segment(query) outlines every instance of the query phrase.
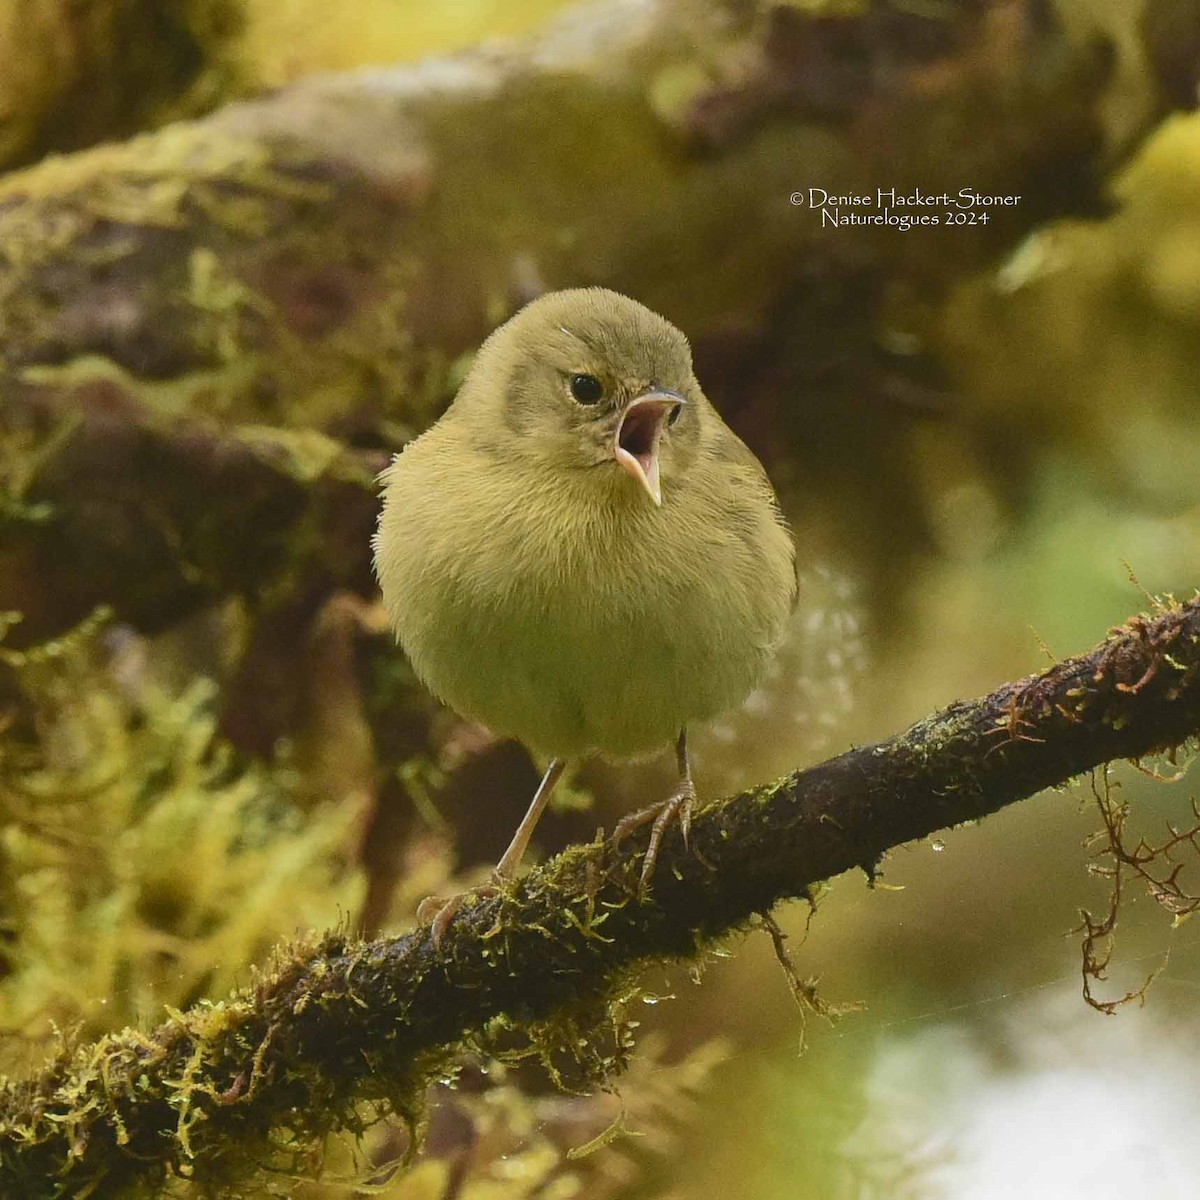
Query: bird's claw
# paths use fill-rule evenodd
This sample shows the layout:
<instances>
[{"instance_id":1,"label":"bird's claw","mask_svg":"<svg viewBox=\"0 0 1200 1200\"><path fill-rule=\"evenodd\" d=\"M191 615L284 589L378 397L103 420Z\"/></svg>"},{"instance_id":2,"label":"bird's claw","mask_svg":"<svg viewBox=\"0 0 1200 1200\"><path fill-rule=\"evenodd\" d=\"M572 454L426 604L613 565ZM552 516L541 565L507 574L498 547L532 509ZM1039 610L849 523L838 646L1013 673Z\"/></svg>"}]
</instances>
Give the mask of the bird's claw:
<instances>
[{"instance_id":1,"label":"bird's claw","mask_svg":"<svg viewBox=\"0 0 1200 1200\"><path fill-rule=\"evenodd\" d=\"M435 947L440 946L442 938L465 901L470 897L485 899L501 894L503 880L495 875L491 881L446 898L435 896L428 896L419 903L416 912L417 925L429 924L431 939Z\"/></svg>"},{"instance_id":2,"label":"bird's claw","mask_svg":"<svg viewBox=\"0 0 1200 1200\"><path fill-rule=\"evenodd\" d=\"M675 792L665 800L648 806L622 818L614 828L613 843L618 846L624 837L647 823L653 822L639 878L639 896L648 895L662 840L669 825L674 821L678 822L685 847L690 849L690 833L693 811L697 796L694 784L689 779L682 782Z\"/></svg>"}]
</instances>

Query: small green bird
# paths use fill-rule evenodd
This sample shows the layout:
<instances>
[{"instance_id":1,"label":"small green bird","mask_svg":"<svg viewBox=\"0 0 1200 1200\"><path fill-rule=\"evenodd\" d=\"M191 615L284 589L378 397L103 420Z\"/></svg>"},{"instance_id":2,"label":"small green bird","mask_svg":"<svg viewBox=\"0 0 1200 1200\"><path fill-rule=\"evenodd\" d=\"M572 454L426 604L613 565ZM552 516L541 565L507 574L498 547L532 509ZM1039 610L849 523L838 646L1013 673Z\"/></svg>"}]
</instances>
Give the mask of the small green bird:
<instances>
[{"instance_id":1,"label":"small green bird","mask_svg":"<svg viewBox=\"0 0 1200 1200\"><path fill-rule=\"evenodd\" d=\"M550 758L549 768L494 876L514 876L531 834L568 760L590 754L629 759L675 743L681 782L670 798L621 820L615 833L654 821L641 877L648 887L664 830L677 819L686 839L695 793L688 757L686 727L736 706L755 687L783 633L796 593L794 546L762 466L710 405L694 376L688 341L670 322L629 298L601 288L548 293L526 306L485 340L452 405L435 425L404 448L382 475L383 507L374 543L376 570L391 623L418 676L452 708ZM438 938L457 906L457 897L434 920Z\"/></svg>"}]
</instances>

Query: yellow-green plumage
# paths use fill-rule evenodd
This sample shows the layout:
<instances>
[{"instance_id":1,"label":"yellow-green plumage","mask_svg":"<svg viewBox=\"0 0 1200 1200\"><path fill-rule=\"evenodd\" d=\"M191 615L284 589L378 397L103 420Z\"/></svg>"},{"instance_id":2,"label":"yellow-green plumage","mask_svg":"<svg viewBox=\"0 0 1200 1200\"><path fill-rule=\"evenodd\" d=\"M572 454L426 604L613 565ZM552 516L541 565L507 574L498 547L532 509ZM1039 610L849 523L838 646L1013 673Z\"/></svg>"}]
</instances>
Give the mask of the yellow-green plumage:
<instances>
[{"instance_id":1,"label":"yellow-green plumage","mask_svg":"<svg viewBox=\"0 0 1200 1200\"><path fill-rule=\"evenodd\" d=\"M793 546L759 462L713 411L693 377L687 341L672 325L637 303L609 291L588 289L549 294L525 308L486 341L451 408L430 430L406 447L384 474L384 505L374 550L384 600L402 646L429 689L458 711L556 758L597 752L617 758L664 748L689 723L710 718L740 702L755 685L781 636L795 595ZM627 403L650 388L669 389L687 400L676 423L660 433L661 507L614 461L612 440ZM602 380L606 401L586 407L572 398L569 380L582 372Z\"/></svg>"}]
</instances>

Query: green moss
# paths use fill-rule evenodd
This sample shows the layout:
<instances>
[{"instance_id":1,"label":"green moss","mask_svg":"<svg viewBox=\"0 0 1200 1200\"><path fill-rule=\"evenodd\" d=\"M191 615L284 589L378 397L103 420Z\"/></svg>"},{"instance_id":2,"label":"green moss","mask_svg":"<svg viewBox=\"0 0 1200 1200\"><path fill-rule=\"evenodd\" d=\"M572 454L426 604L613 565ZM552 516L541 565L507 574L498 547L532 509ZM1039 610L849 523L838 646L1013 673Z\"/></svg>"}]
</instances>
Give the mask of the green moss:
<instances>
[{"instance_id":1,"label":"green moss","mask_svg":"<svg viewBox=\"0 0 1200 1200\"><path fill-rule=\"evenodd\" d=\"M149 686L131 696L120 680L137 665L133 646L111 674L102 667L96 638L110 618L102 612L63 639L20 652L0 649L0 669L19 690L33 740L12 729L0 743L0 856L4 864L0 917L9 936L0 953L0 1027L21 1032L21 1040L0 1042L0 1066L27 1069L30 1047L51 1047L56 1025L92 1038L165 1005L186 1006L205 993L231 990L240 972L298 925L325 925L357 905L363 885L356 872L335 866L341 849L353 835L354 813L324 808L304 816L298 802L298 780L267 768L239 769L216 735L212 685L201 679L176 697Z\"/></svg>"},{"instance_id":2,"label":"green moss","mask_svg":"<svg viewBox=\"0 0 1200 1200\"><path fill-rule=\"evenodd\" d=\"M29 366L20 371L19 376L23 381L37 386L72 391L97 383L109 383L156 417L169 420L187 417L202 407L202 401L218 393L234 393L244 390L258 368L252 358L204 370L189 372L164 380L152 380L139 377L112 360L99 355L86 355L54 366Z\"/></svg>"},{"instance_id":3,"label":"green moss","mask_svg":"<svg viewBox=\"0 0 1200 1200\"><path fill-rule=\"evenodd\" d=\"M382 408L392 396L421 407L442 402L450 365L413 353L405 310L411 267L395 225L402 218L383 197L327 180L328 163L314 161L292 138L229 134L212 125L171 127L149 137L43 163L0 182L0 233L0 317L8 332L6 351L30 383L57 388L103 382L166 414L323 430L359 405ZM71 318L84 324L78 340L111 342L114 348L102 355L86 351L63 364L38 361L58 354L65 277L74 277L73 296L100 285L125 324L113 326L104 311L78 310ZM42 284L45 271L56 273L53 287ZM409 424L414 430L428 422L427 414ZM330 226L332 209L343 218Z\"/></svg>"}]
</instances>

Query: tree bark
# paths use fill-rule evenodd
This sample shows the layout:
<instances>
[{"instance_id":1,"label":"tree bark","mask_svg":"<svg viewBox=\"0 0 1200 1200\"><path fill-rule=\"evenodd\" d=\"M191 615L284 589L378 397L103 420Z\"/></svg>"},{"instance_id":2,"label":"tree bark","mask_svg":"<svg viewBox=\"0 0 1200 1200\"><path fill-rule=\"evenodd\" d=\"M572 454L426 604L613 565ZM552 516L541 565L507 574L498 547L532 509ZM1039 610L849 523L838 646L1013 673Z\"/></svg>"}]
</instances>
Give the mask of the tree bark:
<instances>
[{"instance_id":1,"label":"tree bark","mask_svg":"<svg viewBox=\"0 0 1200 1200\"><path fill-rule=\"evenodd\" d=\"M438 946L425 931L362 943L337 935L287 951L250 988L220 1003L174 1015L147 1036L129 1031L74 1050L41 1074L0 1091L0 1192L29 1199L78 1194L114 1198L125 1188L183 1174L218 1192L260 1165L306 1154L315 1139L337 1127L361 1128L364 1099L417 1121L426 1083L465 1046L520 1031L547 1054L566 1049L597 1076L620 1065L603 1047L634 989L631 972L651 960L693 957L722 935L829 877L858 866L872 876L887 849L992 811L1117 758L1136 758L1176 746L1200 731L1200 602L1200 597L1130 621L1092 651L975 700L952 705L887 742L861 748L703 809L692 824L690 849L675 828L664 841L650 895L639 897L636 883L646 835L576 847L524 876L505 896L479 899L463 908Z\"/></svg>"}]
</instances>

